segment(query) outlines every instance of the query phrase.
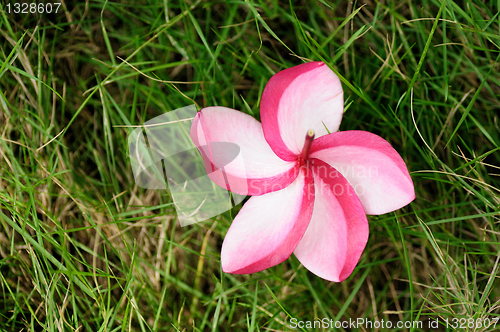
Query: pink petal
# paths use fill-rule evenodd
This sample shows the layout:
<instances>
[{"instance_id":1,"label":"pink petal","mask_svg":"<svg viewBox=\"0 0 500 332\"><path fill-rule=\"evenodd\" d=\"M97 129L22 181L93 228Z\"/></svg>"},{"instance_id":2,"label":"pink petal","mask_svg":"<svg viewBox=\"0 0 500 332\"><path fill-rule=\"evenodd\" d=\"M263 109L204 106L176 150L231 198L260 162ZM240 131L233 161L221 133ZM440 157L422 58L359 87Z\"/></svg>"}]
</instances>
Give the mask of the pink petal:
<instances>
[{"instance_id":1,"label":"pink petal","mask_svg":"<svg viewBox=\"0 0 500 332\"><path fill-rule=\"evenodd\" d=\"M414 186L404 161L388 142L376 135L365 131L343 131L321 137L313 142L310 157L320 159L336 169L347 179L356 192L367 214L382 214L396 210L410 203L415 197Z\"/></svg>"},{"instance_id":2,"label":"pink petal","mask_svg":"<svg viewBox=\"0 0 500 332\"><path fill-rule=\"evenodd\" d=\"M331 133L338 130L343 113L343 90L339 79L323 62L310 62L283 70L272 77L264 89L260 108L263 128L266 139L275 153L284 160L294 160L295 155L299 155L303 147L306 134L309 130L315 130L315 137L319 137L328 133L327 128Z\"/></svg>"},{"instance_id":3,"label":"pink petal","mask_svg":"<svg viewBox=\"0 0 500 332\"><path fill-rule=\"evenodd\" d=\"M238 111L223 107L207 107L198 112L191 127L191 138L203 156L207 173L216 184L237 194L246 195L261 195L272 191L281 190L293 182L299 172L295 163L282 160L271 150L264 137L261 124L251 116ZM228 143L235 143L240 148L235 154L234 149L227 149ZM239 155L235 159L234 155Z\"/></svg>"},{"instance_id":4,"label":"pink petal","mask_svg":"<svg viewBox=\"0 0 500 332\"><path fill-rule=\"evenodd\" d=\"M258 272L278 264L287 259L291 254L302 237L309 223L312 214L314 198L314 187L311 174L300 173L296 180L285 189L260 196L251 197L245 204L235 218L224 240L221 253L222 271L229 273L242 274Z\"/></svg>"},{"instance_id":5,"label":"pink petal","mask_svg":"<svg viewBox=\"0 0 500 332\"><path fill-rule=\"evenodd\" d=\"M309 270L320 277L332 281L339 282L347 278L352 272L358 261L367 242L369 233L368 222L362 206L353 189L340 173L320 160L310 160L314 176L315 194L314 208L311 221L302 239L294 251L294 253L301 263Z\"/></svg>"}]
</instances>

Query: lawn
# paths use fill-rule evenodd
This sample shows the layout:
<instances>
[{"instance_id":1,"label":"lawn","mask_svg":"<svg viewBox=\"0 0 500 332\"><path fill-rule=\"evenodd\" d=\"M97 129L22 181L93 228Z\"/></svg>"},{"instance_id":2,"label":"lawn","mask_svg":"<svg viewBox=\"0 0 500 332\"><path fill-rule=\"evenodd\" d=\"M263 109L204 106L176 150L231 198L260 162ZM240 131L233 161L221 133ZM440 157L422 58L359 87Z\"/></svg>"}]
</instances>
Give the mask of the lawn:
<instances>
[{"instance_id":1,"label":"lawn","mask_svg":"<svg viewBox=\"0 0 500 332\"><path fill-rule=\"evenodd\" d=\"M185 0L89 1L42 2L22 13L23 7L9 0L0 4L0 331L454 331L497 331L500 327L500 288L498 284L500 255L500 1L463 0L381 1L304 0L298 1L256 0L234 1ZM324 61L340 77L344 90L345 110L340 130L362 130L377 134L389 142L405 161L415 186L416 200L392 213L368 217L370 232L368 243L353 274L340 284L324 280L305 269L293 255L279 265L251 275L226 274L221 269L221 243L241 205L203 222L181 227L169 189L144 189L136 184L129 154L128 137L137 127L158 116L194 103L198 108L217 105L238 109L260 120L260 99L266 83L276 72L309 61Z\"/></svg>"}]
</instances>

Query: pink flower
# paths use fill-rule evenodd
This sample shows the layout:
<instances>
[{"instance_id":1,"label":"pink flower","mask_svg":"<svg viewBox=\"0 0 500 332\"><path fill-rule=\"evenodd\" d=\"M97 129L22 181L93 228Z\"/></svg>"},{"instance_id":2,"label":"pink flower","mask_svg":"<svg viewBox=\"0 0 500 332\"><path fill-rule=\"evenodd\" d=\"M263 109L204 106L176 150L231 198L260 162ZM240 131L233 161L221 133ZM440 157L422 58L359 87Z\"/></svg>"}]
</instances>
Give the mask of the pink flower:
<instances>
[{"instance_id":1,"label":"pink flower","mask_svg":"<svg viewBox=\"0 0 500 332\"><path fill-rule=\"evenodd\" d=\"M310 62L284 70L272 77L263 91L260 112L262 124L248 114L223 107L208 107L201 110L194 119L190 135L204 158L207 173L216 184L237 194L252 195L235 218L224 240L221 255L223 272L239 274L254 273L281 263L293 253L307 269L324 279L338 282L347 278L353 271L367 242L369 230L366 214L381 214L396 210L410 203L415 197L413 184L404 161L388 142L376 135L362 131L338 131L343 112L343 90L338 78L323 62ZM226 150L217 146L216 142L229 142L239 146L241 158L231 161Z\"/></svg>"}]
</instances>

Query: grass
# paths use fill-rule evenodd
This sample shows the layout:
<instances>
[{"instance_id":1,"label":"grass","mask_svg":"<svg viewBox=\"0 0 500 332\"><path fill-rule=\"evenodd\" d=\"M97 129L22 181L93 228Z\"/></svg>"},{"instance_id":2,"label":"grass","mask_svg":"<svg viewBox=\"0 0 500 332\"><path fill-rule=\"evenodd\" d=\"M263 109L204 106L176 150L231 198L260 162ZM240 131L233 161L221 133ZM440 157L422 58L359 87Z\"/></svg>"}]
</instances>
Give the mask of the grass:
<instances>
[{"instance_id":1,"label":"grass","mask_svg":"<svg viewBox=\"0 0 500 332\"><path fill-rule=\"evenodd\" d=\"M500 188L500 75L500 2L489 1L306 1L136 1L112 2L98 0L64 3L57 14L13 14L2 3L0 23L0 331L291 331L295 319L302 321L329 319L339 323L363 318L373 322L421 321L423 325L390 329L376 326L339 327L340 331L390 330L411 331L495 331L483 324L500 318L499 256ZM135 185L128 155L127 138L133 127L166 112L195 103L200 107L220 105L242 110L259 119L259 100L265 84L275 72L302 63L302 59L323 60L337 72L344 85L346 110L340 130L358 129L373 132L388 140L406 161L416 188L416 200L400 210L382 216L370 216L370 240L352 276L340 284L325 281L305 270L294 257L271 269L251 275L223 274L220 267L220 246L238 207L206 222L184 227L179 226L168 190L144 190Z\"/></svg>"}]
</instances>

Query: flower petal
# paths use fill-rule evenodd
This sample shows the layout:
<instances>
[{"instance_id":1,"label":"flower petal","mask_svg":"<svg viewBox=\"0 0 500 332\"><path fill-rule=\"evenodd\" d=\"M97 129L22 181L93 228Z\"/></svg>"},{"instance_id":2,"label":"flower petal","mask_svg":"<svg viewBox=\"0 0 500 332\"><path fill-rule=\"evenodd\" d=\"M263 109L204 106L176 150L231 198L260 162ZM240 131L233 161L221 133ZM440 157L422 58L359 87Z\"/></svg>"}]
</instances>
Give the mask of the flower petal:
<instances>
[{"instance_id":1,"label":"flower petal","mask_svg":"<svg viewBox=\"0 0 500 332\"><path fill-rule=\"evenodd\" d=\"M240 195L260 195L285 188L297 177L298 169L295 163L282 160L271 150L264 137L261 124L251 116L238 111L223 107L208 107L201 110L194 119L191 129L191 138L203 156L206 169L211 179L218 185ZM228 149L228 143L233 143L240 148L235 154L234 149ZM235 159L234 155L239 155Z\"/></svg>"},{"instance_id":2,"label":"flower petal","mask_svg":"<svg viewBox=\"0 0 500 332\"><path fill-rule=\"evenodd\" d=\"M353 189L346 180L339 172L322 161L316 160L310 160L314 176L315 198L313 214L309 225L302 239L294 251L295 255L306 268L318 276L331 281L339 282L347 278L352 272L358 261L367 242L369 233L368 222L362 206Z\"/></svg>"},{"instance_id":3,"label":"flower petal","mask_svg":"<svg viewBox=\"0 0 500 332\"><path fill-rule=\"evenodd\" d=\"M343 113L343 91L339 78L322 62L310 62L283 70L273 76L265 87L262 97L260 109L263 128L266 139L273 150L279 157L285 160L293 160L296 155L300 154L303 147L306 134L309 130L315 130L315 137L319 137L328 133L327 128L331 133L338 130Z\"/></svg>"},{"instance_id":4,"label":"flower petal","mask_svg":"<svg viewBox=\"0 0 500 332\"><path fill-rule=\"evenodd\" d=\"M260 196L251 197L242 208L230 227L222 245L221 260L223 272L241 274L258 272L278 264L287 259L291 254L302 237L309 223L312 214L314 198L314 187L311 174L300 173L296 180L285 189Z\"/></svg>"},{"instance_id":5,"label":"flower petal","mask_svg":"<svg viewBox=\"0 0 500 332\"><path fill-rule=\"evenodd\" d=\"M396 210L410 203L415 197L414 186L404 161L386 140L374 134L363 131L343 131L324 136L314 141L311 150L310 157L320 159L336 169L347 179L356 192L367 214L382 214Z\"/></svg>"}]
</instances>

